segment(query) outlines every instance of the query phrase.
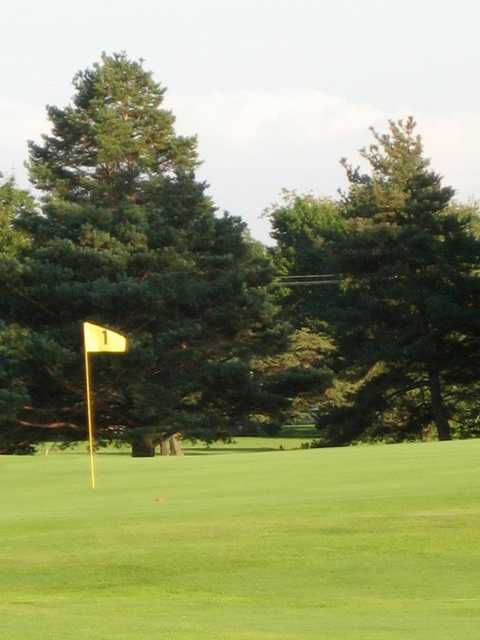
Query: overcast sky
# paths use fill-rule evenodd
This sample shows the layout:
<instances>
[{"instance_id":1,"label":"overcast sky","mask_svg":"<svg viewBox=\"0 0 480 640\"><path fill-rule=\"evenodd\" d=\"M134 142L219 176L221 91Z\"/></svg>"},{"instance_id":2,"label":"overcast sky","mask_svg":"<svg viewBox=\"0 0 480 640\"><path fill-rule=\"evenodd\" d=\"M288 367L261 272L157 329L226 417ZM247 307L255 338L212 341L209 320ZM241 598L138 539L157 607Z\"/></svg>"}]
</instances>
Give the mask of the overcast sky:
<instances>
[{"instance_id":1,"label":"overcast sky","mask_svg":"<svg viewBox=\"0 0 480 640\"><path fill-rule=\"evenodd\" d=\"M434 168L444 175L462 199L480 197L480 84L478 80L480 57L480 3L474 0L282 0L58 0L16 0L1 7L0 171L15 174L20 183L25 186L26 139L37 139L46 129L45 104L66 105L72 94L71 80L75 72L96 62L102 52L126 51L131 58L145 58L145 65L168 91L166 102L177 116L177 131L184 134L198 133L202 177L208 181L216 205L246 219L255 238L268 240L268 221L259 218L264 208L277 199L282 188L332 195L346 183L338 160L345 155L355 162L357 149L370 142L369 125L384 130L388 119L414 114Z\"/></svg>"}]
</instances>

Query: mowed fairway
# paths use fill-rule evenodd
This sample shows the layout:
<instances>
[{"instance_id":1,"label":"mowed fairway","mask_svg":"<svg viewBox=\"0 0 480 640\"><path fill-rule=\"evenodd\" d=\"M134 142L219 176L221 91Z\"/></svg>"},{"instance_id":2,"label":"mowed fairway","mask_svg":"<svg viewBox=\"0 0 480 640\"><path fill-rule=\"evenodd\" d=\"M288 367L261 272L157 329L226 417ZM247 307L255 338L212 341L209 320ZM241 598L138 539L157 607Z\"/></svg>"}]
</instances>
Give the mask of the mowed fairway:
<instances>
[{"instance_id":1,"label":"mowed fairway","mask_svg":"<svg viewBox=\"0 0 480 640\"><path fill-rule=\"evenodd\" d=\"M106 453L97 457L97 490L89 489L88 457L77 453L30 457L0 457L2 489L0 564L0 638L7 640L126 640L154 638L178 640L308 640L354 640L479 639L480 628L480 441L219 455L132 460L128 455Z\"/></svg>"}]
</instances>

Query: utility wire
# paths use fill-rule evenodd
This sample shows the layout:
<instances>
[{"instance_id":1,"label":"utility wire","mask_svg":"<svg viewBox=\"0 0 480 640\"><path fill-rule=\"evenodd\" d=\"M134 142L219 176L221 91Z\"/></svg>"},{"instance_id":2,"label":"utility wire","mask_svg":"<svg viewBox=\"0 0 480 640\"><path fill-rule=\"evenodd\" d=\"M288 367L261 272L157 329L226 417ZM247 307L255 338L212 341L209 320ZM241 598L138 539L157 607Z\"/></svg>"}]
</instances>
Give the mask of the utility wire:
<instances>
[{"instance_id":1,"label":"utility wire","mask_svg":"<svg viewBox=\"0 0 480 640\"><path fill-rule=\"evenodd\" d=\"M282 278L272 280L272 285L277 286L291 287L296 286L326 286L331 285L338 284L342 281L335 277L335 278L331 276L327 277L319 277L305 276L303 280L301 277L294 277L286 279Z\"/></svg>"},{"instance_id":2,"label":"utility wire","mask_svg":"<svg viewBox=\"0 0 480 640\"><path fill-rule=\"evenodd\" d=\"M312 274L308 275L295 275L283 276L279 276L278 279L283 280L287 280L294 279L292 280L303 279L309 279L332 278L337 278L339 274Z\"/></svg>"},{"instance_id":3,"label":"utility wire","mask_svg":"<svg viewBox=\"0 0 480 640\"><path fill-rule=\"evenodd\" d=\"M297 286L325 286L337 284L340 284L341 280L333 280L331 281L310 281L312 282L307 281L289 282L274 281L270 284L273 286L288 287L286 288Z\"/></svg>"}]
</instances>

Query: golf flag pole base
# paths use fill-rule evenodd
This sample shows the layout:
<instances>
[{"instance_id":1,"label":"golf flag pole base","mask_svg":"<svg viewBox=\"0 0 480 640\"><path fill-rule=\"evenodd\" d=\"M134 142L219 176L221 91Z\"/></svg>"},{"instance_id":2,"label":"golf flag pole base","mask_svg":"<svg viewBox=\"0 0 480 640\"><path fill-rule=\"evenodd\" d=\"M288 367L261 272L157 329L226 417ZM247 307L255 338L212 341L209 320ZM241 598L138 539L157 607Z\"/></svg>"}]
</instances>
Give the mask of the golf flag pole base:
<instances>
[{"instance_id":1,"label":"golf flag pole base","mask_svg":"<svg viewBox=\"0 0 480 640\"><path fill-rule=\"evenodd\" d=\"M126 352L127 348L127 341L125 336L100 326L84 321L83 326L84 354L85 360L86 395L86 406L90 462L91 476L91 485L94 490L96 483L95 475L94 436L93 408L92 393L92 380L89 353L109 352L114 353Z\"/></svg>"}]
</instances>

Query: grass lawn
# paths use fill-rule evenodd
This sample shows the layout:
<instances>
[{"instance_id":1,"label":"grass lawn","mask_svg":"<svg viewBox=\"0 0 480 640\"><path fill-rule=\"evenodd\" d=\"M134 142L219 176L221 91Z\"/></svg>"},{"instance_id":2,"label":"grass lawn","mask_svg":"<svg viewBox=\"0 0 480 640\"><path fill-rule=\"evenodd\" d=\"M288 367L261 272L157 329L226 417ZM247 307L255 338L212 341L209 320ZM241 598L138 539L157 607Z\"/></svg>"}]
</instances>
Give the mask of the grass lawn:
<instances>
[{"instance_id":1,"label":"grass lawn","mask_svg":"<svg viewBox=\"0 0 480 640\"><path fill-rule=\"evenodd\" d=\"M0 520L0 638L7 640L139 640L154 638L165 640L477 640L480 636L480 441L313 450L269 451L254 455L232 452L227 455L190 455L179 458L134 459L107 451L97 456L97 490L89 489L88 455L77 451L32 457L0 457L0 470L3 486Z\"/></svg>"}]
</instances>

